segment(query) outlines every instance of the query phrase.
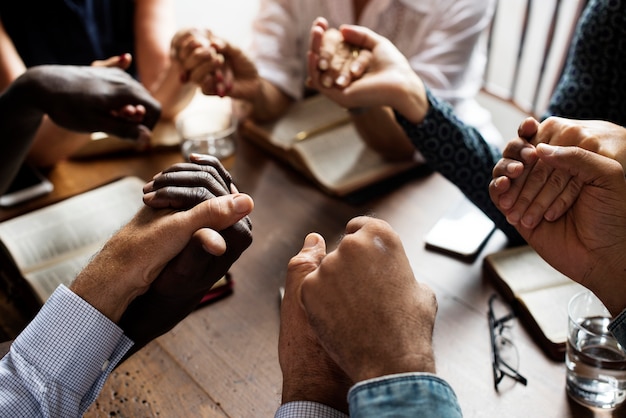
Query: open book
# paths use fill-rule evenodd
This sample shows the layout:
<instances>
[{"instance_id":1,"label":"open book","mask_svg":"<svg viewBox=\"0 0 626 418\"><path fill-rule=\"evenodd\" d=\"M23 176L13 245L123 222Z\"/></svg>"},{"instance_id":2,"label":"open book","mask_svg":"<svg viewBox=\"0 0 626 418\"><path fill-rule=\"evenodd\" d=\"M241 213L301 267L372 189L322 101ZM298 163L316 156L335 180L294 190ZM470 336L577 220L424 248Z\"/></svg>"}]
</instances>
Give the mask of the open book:
<instances>
[{"instance_id":1,"label":"open book","mask_svg":"<svg viewBox=\"0 0 626 418\"><path fill-rule=\"evenodd\" d=\"M244 137L256 143L289 164L315 182L327 193L342 196L363 188L424 163L423 158L418 153L411 162L389 162L367 146L357 132L347 111L321 94L293 104L286 115L276 122L259 126L250 120L243 121L242 132Z\"/></svg>"},{"instance_id":2,"label":"open book","mask_svg":"<svg viewBox=\"0 0 626 418\"><path fill-rule=\"evenodd\" d=\"M503 250L486 256L483 263L483 271L486 277L491 280L505 298L512 306L528 330L549 357L558 361L563 361L564 357L568 323L567 306L571 297L585 288L556 270L546 262L528 245Z\"/></svg>"},{"instance_id":3,"label":"open book","mask_svg":"<svg viewBox=\"0 0 626 418\"><path fill-rule=\"evenodd\" d=\"M143 204L142 199L144 181L136 177L128 177L43 208L0 223L0 292L3 300L0 325L5 337L11 337L18 333L36 313L40 307L60 284L69 285L77 274L113 233L128 221Z\"/></svg>"}]
</instances>

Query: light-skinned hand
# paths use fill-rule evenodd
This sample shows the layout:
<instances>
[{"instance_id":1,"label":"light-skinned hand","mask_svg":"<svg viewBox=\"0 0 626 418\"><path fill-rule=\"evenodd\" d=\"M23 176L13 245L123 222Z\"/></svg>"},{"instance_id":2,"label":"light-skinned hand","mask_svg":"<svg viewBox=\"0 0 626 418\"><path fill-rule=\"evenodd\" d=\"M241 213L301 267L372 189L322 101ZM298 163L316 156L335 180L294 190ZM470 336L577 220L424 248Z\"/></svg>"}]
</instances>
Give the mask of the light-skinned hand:
<instances>
[{"instance_id":1,"label":"light-skinned hand","mask_svg":"<svg viewBox=\"0 0 626 418\"><path fill-rule=\"evenodd\" d=\"M354 382L385 375L404 372L435 372L435 363L432 348L432 336L437 308L435 296L431 289L416 281L398 235L384 221L367 217L353 218L347 225L344 236L335 250L321 257L325 250L323 240L318 237L307 237L308 251L317 254L317 266L308 273L301 284L300 299L309 322L324 349Z\"/></svg>"}]
</instances>

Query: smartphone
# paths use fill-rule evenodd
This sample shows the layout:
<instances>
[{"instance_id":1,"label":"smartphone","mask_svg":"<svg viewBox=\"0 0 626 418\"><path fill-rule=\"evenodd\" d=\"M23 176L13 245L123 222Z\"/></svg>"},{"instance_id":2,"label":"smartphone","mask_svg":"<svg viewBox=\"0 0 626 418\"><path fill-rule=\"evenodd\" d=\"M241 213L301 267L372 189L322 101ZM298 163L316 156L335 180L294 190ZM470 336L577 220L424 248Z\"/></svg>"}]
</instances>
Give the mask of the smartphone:
<instances>
[{"instance_id":1,"label":"smartphone","mask_svg":"<svg viewBox=\"0 0 626 418\"><path fill-rule=\"evenodd\" d=\"M425 248L459 258L465 261L473 261L486 243L495 229L495 223L464 196L460 201L453 205L437 222L425 237Z\"/></svg>"},{"instance_id":2,"label":"smartphone","mask_svg":"<svg viewBox=\"0 0 626 418\"><path fill-rule=\"evenodd\" d=\"M54 188L51 182L34 167L28 164L23 164L20 168L16 176L12 182L9 188L0 198L0 206L5 207L9 207L46 194L51 192Z\"/></svg>"}]
</instances>

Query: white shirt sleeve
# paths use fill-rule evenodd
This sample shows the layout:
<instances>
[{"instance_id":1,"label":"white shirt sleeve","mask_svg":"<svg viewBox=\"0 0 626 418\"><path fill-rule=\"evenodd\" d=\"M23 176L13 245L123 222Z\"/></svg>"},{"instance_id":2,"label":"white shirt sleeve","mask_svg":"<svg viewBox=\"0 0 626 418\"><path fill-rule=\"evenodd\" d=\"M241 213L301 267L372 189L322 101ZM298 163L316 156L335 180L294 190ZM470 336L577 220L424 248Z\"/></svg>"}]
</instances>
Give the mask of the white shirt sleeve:
<instances>
[{"instance_id":1,"label":"white shirt sleeve","mask_svg":"<svg viewBox=\"0 0 626 418\"><path fill-rule=\"evenodd\" d=\"M133 344L119 327L62 284L51 296L34 319L12 344L9 352L0 362L0 416L67 417L81 416L98 395L107 377Z\"/></svg>"}]
</instances>

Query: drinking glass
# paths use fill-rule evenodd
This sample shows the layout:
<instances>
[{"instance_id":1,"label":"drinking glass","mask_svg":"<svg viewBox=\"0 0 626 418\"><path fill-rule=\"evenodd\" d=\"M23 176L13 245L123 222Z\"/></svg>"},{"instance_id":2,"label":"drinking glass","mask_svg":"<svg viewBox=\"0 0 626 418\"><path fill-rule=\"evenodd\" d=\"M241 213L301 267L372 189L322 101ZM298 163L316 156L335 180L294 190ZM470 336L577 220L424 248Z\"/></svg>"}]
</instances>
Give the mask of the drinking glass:
<instances>
[{"instance_id":1,"label":"drinking glass","mask_svg":"<svg viewBox=\"0 0 626 418\"><path fill-rule=\"evenodd\" d=\"M212 112L202 111L196 111L182 115L178 120L176 124L178 132L181 137L181 151L185 159L188 160L191 153L196 153L212 155L223 161L234 155L236 148L236 141L238 122L237 118L233 115L229 114L225 115L217 115Z\"/></svg>"},{"instance_id":2,"label":"drinking glass","mask_svg":"<svg viewBox=\"0 0 626 418\"><path fill-rule=\"evenodd\" d=\"M611 319L611 315L599 299L591 291L583 291L573 296L568 305L568 335L566 355L566 389L569 396L583 405L603 409L613 409L620 405L626 397L626 353L608 329L608 325Z\"/></svg>"}]
</instances>

